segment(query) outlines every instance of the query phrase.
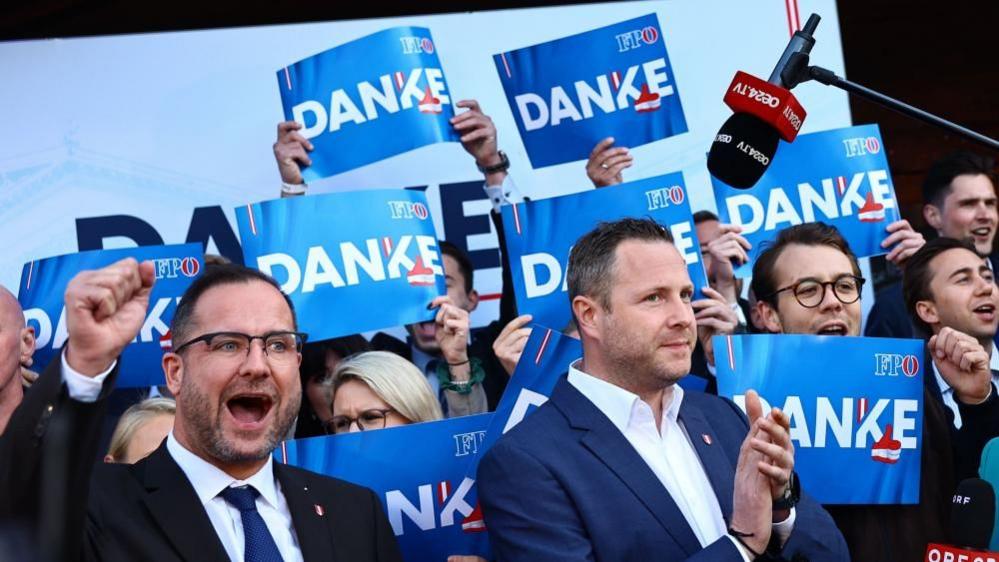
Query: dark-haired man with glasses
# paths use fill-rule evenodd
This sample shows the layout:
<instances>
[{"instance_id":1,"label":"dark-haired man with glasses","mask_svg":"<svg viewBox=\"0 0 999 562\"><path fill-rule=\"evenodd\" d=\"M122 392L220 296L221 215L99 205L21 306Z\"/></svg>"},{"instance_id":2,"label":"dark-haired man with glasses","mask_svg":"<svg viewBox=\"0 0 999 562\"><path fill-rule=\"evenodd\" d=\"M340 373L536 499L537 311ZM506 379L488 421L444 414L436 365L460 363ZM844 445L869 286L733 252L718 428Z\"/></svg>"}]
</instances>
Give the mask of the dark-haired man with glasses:
<instances>
[{"instance_id":1,"label":"dark-haired man with glasses","mask_svg":"<svg viewBox=\"0 0 999 562\"><path fill-rule=\"evenodd\" d=\"M31 525L46 510L62 510L66 522L58 560L207 560L212 561L401 560L395 538L378 498L370 490L272 461L272 452L294 423L302 393L298 370L305 335L297 331L293 305L270 277L242 266L222 265L210 268L186 290L170 327L177 347L162 358L166 381L178 404L173 431L155 453L133 465L102 464L93 469L98 425L117 374L118 356L143 325L154 278L152 264L128 259L98 271L82 272L71 281L66 292L68 341L60 360L53 361L0 440L0 518L14 518ZM59 434L49 426L72 428L73 442L63 454L64 470L52 469L53 459L41 454ZM70 493L56 505L41 500L53 485ZM43 478L44 473L65 474L66 483ZM37 536L40 543L57 537Z\"/></svg>"},{"instance_id":2,"label":"dark-haired man with glasses","mask_svg":"<svg viewBox=\"0 0 999 562\"><path fill-rule=\"evenodd\" d=\"M759 315L768 331L775 333L858 336L861 328L861 291L864 283L856 257L846 241L835 227L818 222L793 226L781 231L773 243L761 252L753 268L752 290L759 296L757 304ZM940 403L924 391L923 443L920 490L920 503L916 505L825 506L843 533L853 560L905 561L922 559L927 542L946 541L951 494L955 485L950 435L946 416ZM823 376L823 373L803 373L802 376Z\"/></svg>"}]
</instances>

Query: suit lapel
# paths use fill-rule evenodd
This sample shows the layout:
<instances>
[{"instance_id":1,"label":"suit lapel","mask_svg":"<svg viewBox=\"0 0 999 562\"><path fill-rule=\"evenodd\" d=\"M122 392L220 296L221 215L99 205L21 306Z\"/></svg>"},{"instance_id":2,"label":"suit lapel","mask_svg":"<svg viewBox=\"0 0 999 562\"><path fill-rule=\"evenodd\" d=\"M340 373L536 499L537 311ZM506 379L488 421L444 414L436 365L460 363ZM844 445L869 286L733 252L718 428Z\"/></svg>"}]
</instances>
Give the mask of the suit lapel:
<instances>
[{"instance_id":1,"label":"suit lapel","mask_svg":"<svg viewBox=\"0 0 999 562\"><path fill-rule=\"evenodd\" d=\"M201 560L225 562L229 559L204 508L187 478L168 452L165 443L142 462L144 473L143 481L148 493L143 499L147 508L175 549L186 560Z\"/></svg>"},{"instance_id":2,"label":"suit lapel","mask_svg":"<svg viewBox=\"0 0 999 562\"><path fill-rule=\"evenodd\" d=\"M550 400L567 418L571 426L585 431L580 440L583 446L588 449L599 459L627 486L688 555L691 555L700 550L701 546L682 513L660 481L634 448L614 425L584 396L563 378L556 387Z\"/></svg>"},{"instance_id":3,"label":"suit lapel","mask_svg":"<svg viewBox=\"0 0 999 562\"><path fill-rule=\"evenodd\" d=\"M680 404L679 419L684 425L688 436L705 470L716 496L723 515L726 521L731 521L735 468L731 461L726 455L719 440L703 415L699 410Z\"/></svg>"},{"instance_id":4,"label":"suit lapel","mask_svg":"<svg viewBox=\"0 0 999 562\"><path fill-rule=\"evenodd\" d=\"M298 473L289 470L282 464L273 462L274 471L289 507L295 531L304 560L309 561L322 560L332 562L336 561L329 517L332 506L324 505L311 488L308 480Z\"/></svg>"}]
</instances>

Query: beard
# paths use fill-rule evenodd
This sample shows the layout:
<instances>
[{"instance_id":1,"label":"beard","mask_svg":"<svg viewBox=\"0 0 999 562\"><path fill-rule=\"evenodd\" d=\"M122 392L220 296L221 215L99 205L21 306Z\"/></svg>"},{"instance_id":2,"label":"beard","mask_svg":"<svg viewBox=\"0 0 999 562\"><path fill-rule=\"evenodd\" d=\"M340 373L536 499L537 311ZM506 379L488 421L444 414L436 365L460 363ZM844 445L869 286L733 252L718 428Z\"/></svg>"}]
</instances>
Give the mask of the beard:
<instances>
[{"instance_id":1,"label":"beard","mask_svg":"<svg viewBox=\"0 0 999 562\"><path fill-rule=\"evenodd\" d=\"M688 374L690 369L690 353L687 353L685 360L667 361L658 355L657 339L650 339L613 326L607 333L604 350L606 361L623 387L639 389L646 391L662 389L672 385ZM693 339L688 331L687 340Z\"/></svg>"},{"instance_id":2,"label":"beard","mask_svg":"<svg viewBox=\"0 0 999 562\"><path fill-rule=\"evenodd\" d=\"M213 406L209 397L188 377L184 377L177 400L179 405L178 412L183 411L189 428L199 448L213 458L225 464L235 464L265 460L287 435L298 413L301 396L301 389L298 385L288 401L275 399L271 407L275 409L274 421L265 434L264 442L258 447L248 450L241 448L239 444L225 435L222 419L226 405L222 399L212 420ZM243 391L254 391L271 390L258 383L239 390Z\"/></svg>"}]
</instances>

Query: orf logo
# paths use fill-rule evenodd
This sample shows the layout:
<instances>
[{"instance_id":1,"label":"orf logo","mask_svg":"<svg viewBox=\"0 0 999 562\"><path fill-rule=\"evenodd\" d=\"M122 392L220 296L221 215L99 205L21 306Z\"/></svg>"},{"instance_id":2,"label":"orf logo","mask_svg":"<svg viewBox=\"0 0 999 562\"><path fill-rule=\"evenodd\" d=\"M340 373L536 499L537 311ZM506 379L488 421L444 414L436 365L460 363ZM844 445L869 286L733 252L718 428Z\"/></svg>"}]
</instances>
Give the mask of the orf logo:
<instances>
[{"instance_id":1,"label":"orf logo","mask_svg":"<svg viewBox=\"0 0 999 562\"><path fill-rule=\"evenodd\" d=\"M647 44L654 44L658 40L659 34L658 30L653 26L649 26L642 29L642 40Z\"/></svg>"},{"instance_id":2,"label":"orf logo","mask_svg":"<svg viewBox=\"0 0 999 562\"><path fill-rule=\"evenodd\" d=\"M907 377L913 377L918 373L920 365L918 357L914 355L908 355L885 353L874 353L876 365L875 376L887 376L892 377L897 376L901 373Z\"/></svg>"},{"instance_id":3,"label":"orf logo","mask_svg":"<svg viewBox=\"0 0 999 562\"><path fill-rule=\"evenodd\" d=\"M431 55L434 51L434 46L432 42L429 38L422 38L420 42L420 46L423 52Z\"/></svg>"},{"instance_id":4,"label":"orf logo","mask_svg":"<svg viewBox=\"0 0 999 562\"><path fill-rule=\"evenodd\" d=\"M180 266L180 270L183 275L187 277L194 277L200 272L200 262L194 257L186 257L181 260Z\"/></svg>"}]
</instances>

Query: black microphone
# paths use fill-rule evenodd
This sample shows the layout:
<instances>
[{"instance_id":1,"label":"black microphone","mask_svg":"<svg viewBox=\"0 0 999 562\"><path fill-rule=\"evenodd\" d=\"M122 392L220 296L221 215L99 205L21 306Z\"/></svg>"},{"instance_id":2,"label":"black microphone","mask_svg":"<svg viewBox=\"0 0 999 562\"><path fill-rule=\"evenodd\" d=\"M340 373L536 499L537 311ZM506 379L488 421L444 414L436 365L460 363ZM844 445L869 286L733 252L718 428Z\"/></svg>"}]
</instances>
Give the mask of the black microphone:
<instances>
[{"instance_id":1,"label":"black microphone","mask_svg":"<svg viewBox=\"0 0 999 562\"><path fill-rule=\"evenodd\" d=\"M768 168L778 147L781 138L789 142L793 141L805 117L805 112L789 90L807 78L808 55L815 42L813 35L821 17L812 13L803 29L794 33L767 82L742 72L737 74L725 97L725 102L735 112L722 126L711 145L707 162L709 172L716 178L733 187L747 189L755 185Z\"/></svg>"},{"instance_id":2,"label":"black microphone","mask_svg":"<svg viewBox=\"0 0 999 562\"><path fill-rule=\"evenodd\" d=\"M992 486L984 480L977 478L970 478L962 481L958 486L953 497L951 515L951 544L967 549L984 550L988 548L993 530L995 515L996 496Z\"/></svg>"}]
</instances>

